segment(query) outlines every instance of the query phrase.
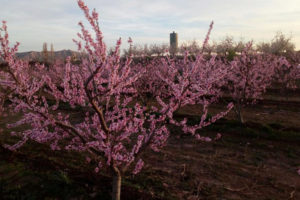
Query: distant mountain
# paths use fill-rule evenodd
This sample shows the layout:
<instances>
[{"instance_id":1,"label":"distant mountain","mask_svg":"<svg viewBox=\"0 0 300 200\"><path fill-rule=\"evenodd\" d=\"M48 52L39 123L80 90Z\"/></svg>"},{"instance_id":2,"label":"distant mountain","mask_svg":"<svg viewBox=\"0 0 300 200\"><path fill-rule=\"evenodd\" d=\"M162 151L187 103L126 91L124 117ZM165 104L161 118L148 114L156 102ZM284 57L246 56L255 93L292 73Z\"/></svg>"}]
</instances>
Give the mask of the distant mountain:
<instances>
[{"instance_id":1,"label":"distant mountain","mask_svg":"<svg viewBox=\"0 0 300 200\"><path fill-rule=\"evenodd\" d=\"M55 55L51 55L51 51L47 52L47 59L48 61L60 59L58 60L64 60L69 56L70 56L75 59L82 57L82 55L80 52L69 50L63 50L59 51L54 51L53 54ZM16 53L16 56L21 59L32 61L44 61L44 56L43 52L31 51L27 52L24 52Z\"/></svg>"}]
</instances>

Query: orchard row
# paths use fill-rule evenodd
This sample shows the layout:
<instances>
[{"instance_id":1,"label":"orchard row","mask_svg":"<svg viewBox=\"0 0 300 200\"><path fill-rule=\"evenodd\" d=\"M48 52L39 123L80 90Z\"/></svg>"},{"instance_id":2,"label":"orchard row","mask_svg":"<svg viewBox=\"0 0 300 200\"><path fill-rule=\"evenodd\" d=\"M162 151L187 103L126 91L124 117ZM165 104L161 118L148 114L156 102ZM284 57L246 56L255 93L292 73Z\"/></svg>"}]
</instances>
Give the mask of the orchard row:
<instances>
[{"instance_id":1,"label":"orchard row","mask_svg":"<svg viewBox=\"0 0 300 200\"><path fill-rule=\"evenodd\" d=\"M186 52L182 58L166 56L133 62L132 56L128 56L125 60L120 58L120 51L121 39L118 40L114 50L108 54L98 22L98 14L94 9L91 13L83 1L79 0L78 4L96 35L94 39L85 26L80 22L81 31L78 35L80 40L74 40L80 52L83 48L89 54L77 64L72 64L70 57L62 64L58 63L48 67L38 63L33 66L28 62L17 59L15 55L19 44L10 48L6 23L2 22L2 31L0 37L1 48L0 55L5 64L1 65L1 118L10 111L22 113L22 118L17 122L8 124L8 129L25 124L30 125L30 129L10 134L19 136L20 140L14 144L1 144L14 152L29 140L49 144L52 150L59 150L63 149L81 152L87 155L87 160L96 163L95 172L107 168L113 175L113 199L120 199L121 178L123 174L129 171L134 174L139 173L144 164L142 153L149 148L156 152L161 150L165 146L170 133L168 129L169 124L180 127L183 132L193 134L196 140L207 141L217 140L220 136L212 137L204 137L199 134L198 130L213 123L224 116L233 108L241 122L243 122L242 111L243 105L254 102L258 99L262 98L267 89L275 82L279 82L286 87L294 87L299 74L296 62L291 63L283 57L267 54L261 54L251 49L252 43L247 44L240 55L235 56L231 61L215 56L207 56L200 52L193 56ZM187 119L179 120L174 117L174 113L185 105L202 105L201 119L198 125L189 125ZM216 102L225 96L232 99L222 112L208 118L208 109L211 104ZM79 109L85 114L76 120L70 118L73 109ZM67 112L61 109L62 104L70 106ZM212 24L203 45L207 45Z\"/></svg>"}]
</instances>

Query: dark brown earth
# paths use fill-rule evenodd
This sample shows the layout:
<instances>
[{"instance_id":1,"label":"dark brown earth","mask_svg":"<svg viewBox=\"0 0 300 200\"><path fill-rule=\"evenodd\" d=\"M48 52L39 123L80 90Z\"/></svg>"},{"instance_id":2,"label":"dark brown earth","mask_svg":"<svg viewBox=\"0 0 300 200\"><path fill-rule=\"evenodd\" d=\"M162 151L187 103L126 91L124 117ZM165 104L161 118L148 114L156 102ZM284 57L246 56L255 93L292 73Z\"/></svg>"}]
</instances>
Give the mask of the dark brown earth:
<instances>
[{"instance_id":1,"label":"dark brown earth","mask_svg":"<svg viewBox=\"0 0 300 200\"><path fill-rule=\"evenodd\" d=\"M192 136L184 135L180 129L171 127L171 135L167 145L161 153L145 152L144 156L146 165L140 174L134 176L129 174L123 178L122 199L206 199L216 200L243 199L267 200L300 199L300 176L296 173L300 166L300 103L294 102L277 103L272 100L261 102L257 105L248 106L243 111L246 124L240 125L235 119L233 111L225 118L213 125L201 130L201 134L214 137L218 132L224 136L218 141L207 143L195 141ZM110 199L111 178L104 171L99 174L93 173L93 166L86 163L83 155L67 152L51 151L47 146L31 142L23 147L17 152L12 152L0 147L0 199ZM178 117L185 116L197 122L197 112L202 112L196 106L183 109L178 113ZM14 117L10 116L0 121L3 132L0 137L1 144L11 142L15 140L9 136L4 124ZM222 105L217 105L209 112L212 114L222 109Z\"/></svg>"}]
</instances>

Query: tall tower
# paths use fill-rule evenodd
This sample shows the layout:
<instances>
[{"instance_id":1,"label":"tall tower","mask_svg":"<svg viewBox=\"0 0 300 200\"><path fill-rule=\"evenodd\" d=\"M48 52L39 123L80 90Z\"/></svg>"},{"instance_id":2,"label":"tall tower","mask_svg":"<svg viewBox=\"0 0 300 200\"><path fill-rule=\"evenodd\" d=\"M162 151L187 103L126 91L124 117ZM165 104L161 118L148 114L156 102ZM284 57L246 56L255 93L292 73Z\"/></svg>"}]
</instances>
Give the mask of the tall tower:
<instances>
[{"instance_id":1,"label":"tall tower","mask_svg":"<svg viewBox=\"0 0 300 200\"><path fill-rule=\"evenodd\" d=\"M178 50L178 33L175 33L173 30L173 33L170 33L170 54L174 56L177 52Z\"/></svg>"},{"instance_id":2,"label":"tall tower","mask_svg":"<svg viewBox=\"0 0 300 200\"><path fill-rule=\"evenodd\" d=\"M48 61L48 53L47 44L45 41L43 44L42 56L43 62L47 63Z\"/></svg>"},{"instance_id":3,"label":"tall tower","mask_svg":"<svg viewBox=\"0 0 300 200\"><path fill-rule=\"evenodd\" d=\"M51 43L50 57L50 61L53 63L55 59L55 56L53 44Z\"/></svg>"}]
</instances>

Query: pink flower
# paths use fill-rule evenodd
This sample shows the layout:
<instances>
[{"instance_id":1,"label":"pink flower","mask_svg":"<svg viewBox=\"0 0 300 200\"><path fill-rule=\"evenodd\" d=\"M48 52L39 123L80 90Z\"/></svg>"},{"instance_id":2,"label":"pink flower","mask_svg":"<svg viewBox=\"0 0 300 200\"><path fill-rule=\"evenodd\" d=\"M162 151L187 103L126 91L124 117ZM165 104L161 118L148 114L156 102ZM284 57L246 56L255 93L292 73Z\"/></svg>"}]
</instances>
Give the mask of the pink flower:
<instances>
[{"instance_id":1,"label":"pink flower","mask_svg":"<svg viewBox=\"0 0 300 200\"><path fill-rule=\"evenodd\" d=\"M136 165L134 171L131 173L135 174L138 174L141 170L144 165L144 163L142 159L139 159L139 160Z\"/></svg>"},{"instance_id":2,"label":"pink flower","mask_svg":"<svg viewBox=\"0 0 300 200\"><path fill-rule=\"evenodd\" d=\"M202 137L198 134L195 135L195 136L197 140L199 140L205 142L210 142L213 140L209 137Z\"/></svg>"},{"instance_id":3,"label":"pink flower","mask_svg":"<svg viewBox=\"0 0 300 200\"><path fill-rule=\"evenodd\" d=\"M91 158L90 157L86 157L86 160L89 164L91 162Z\"/></svg>"},{"instance_id":4,"label":"pink flower","mask_svg":"<svg viewBox=\"0 0 300 200\"><path fill-rule=\"evenodd\" d=\"M216 138L215 136L215 140L219 140L222 136L222 134L221 133L217 133Z\"/></svg>"},{"instance_id":5,"label":"pink flower","mask_svg":"<svg viewBox=\"0 0 300 200\"><path fill-rule=\"evenodd\" d=\"M201 139L203 140L201 141L210 142L212 141L212 139L208 137L205 137Z\"/></svg>"},{"instance_id":6,"label":"pink flower","mask_svg":"<svg viewBox=\"0 0 300 200\"><path fill-rule=\"evenodd\" d=\"M98 19L98 14L95 9L92 11L92 16L94 19Z\"/></svg>"},{"instance_id":7,"label":"pink flower","mask_svg":"<svg viewBox=\"0 0 300 200\"><path fill-rule=\"evenodd\" d=\"M129 37L128 42L129 43L131 44L133 42L131 37Z\"/></svg>"}]
</instances>

